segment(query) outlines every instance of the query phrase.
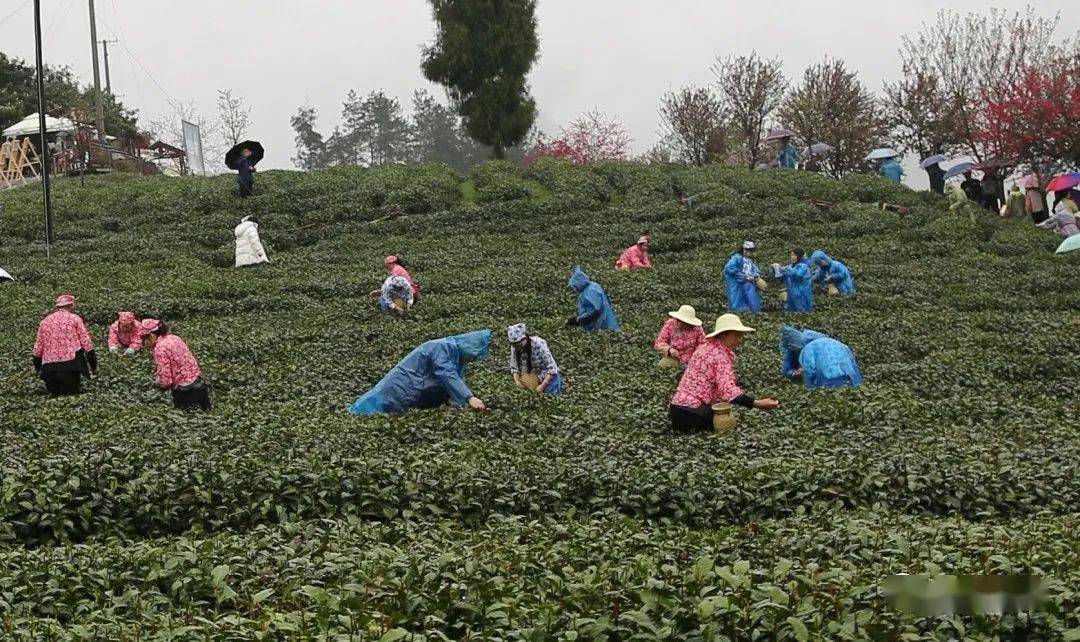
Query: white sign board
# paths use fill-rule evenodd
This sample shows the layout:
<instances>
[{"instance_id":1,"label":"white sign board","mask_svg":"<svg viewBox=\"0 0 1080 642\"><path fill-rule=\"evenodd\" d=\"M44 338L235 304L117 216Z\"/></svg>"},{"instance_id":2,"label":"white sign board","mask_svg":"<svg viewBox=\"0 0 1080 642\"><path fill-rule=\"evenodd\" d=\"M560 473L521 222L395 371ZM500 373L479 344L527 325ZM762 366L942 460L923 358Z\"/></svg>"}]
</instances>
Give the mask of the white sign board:
<instances>
[{"instance_id":1,"label":"white sign board","mask_svg":"<svg viewBox=\"0 0 1080 642\"><path fill-rule=\"evenodd\" d=\"M184 146L190 171L193 175L202 176L207 175L204 162L201 134L198 125L182 120L182 125L184 142Z\"/></svg>"}]
</instances>

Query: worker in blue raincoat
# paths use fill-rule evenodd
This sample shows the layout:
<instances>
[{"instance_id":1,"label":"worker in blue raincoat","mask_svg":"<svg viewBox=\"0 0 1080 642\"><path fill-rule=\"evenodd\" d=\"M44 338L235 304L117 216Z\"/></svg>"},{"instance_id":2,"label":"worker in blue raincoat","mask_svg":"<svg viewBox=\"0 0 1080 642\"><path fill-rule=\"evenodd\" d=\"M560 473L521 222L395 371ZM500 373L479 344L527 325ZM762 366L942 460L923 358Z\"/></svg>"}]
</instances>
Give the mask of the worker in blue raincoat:
<instances>
[{"instance_id":1,"label":"worker in blue raincoat","mask_svg":"<svg viewBox=\"0 0 1080 642\"><path fill-rule=\"evenodd\" d=\"M756 284L761 275L760 270L752 257L757 245L750 241L744 241L739 252L731 256L725 266L724 271L729 309L734 312L748 312L759 313L761 309L761 300Z\"/></svg>"},{"instance_id":2,"label":"worker in blue raincoat","mask_svg":"<svg viewBox=\"0 0 1080 642\"><path fill-rule=\"evenodd\" d=\"M901 165L897 159L895 157L884 160L879 167L879 173L885 178L895 183L901 183L904 175L904 171Z\"/></svg>"},{"instance_id":3,"label":"worker in blue raincoat","mask_svg":"<svg viewBox=\"0 0 1080 642\"><path fill-rule=\"evenodd\" d=\"M392 369L375 387L357 399L350 408L351 413L357 415L371 415L383 413L400 413L413 409L435 408L450 402L457 406L467 406L474 410L485 410L485 404L474 395L464 380L468 361L487 359L491 330L482 330L425 342L415 349Z\"/></svg>"},{"instance_id":4,"label":"worker in blue raincoat","mask_svg":"<svg viewBox=\"0 0 1080 642\"><path fill-rule=\"evenodd\" d=\"M854 356L850 348L841 342L813 330L801 330L788 326L782 326L780 348L782 356L781 368L784 375L791 379L802 379L807 389L822 388L856 387L862 383L862 377Z\"/></svg>"},{"instance_id":5,"label":"worker in blue raincoat","mask_svg":"<svg viewBox=\"0 0 1080 642\"><path fill-rule=\"evenodd\" d=\"M577 315L570 317L566 323L570 326L578 326L587 331L602 331L606 330L619 331L620 327L608 298L602 287L598 284L590 280L580 267L576 267L569 281L569 286L579 293Z\"/></svg>"},{"instance_id":6,"label":"worker in blue raincoat","mask_svg":"<svg viewBox=\"0 0 1080 642\"><path fill-rule=\"evenodd\" d=\"M816 268L813 281L816 284L825 284L835 286L841 296L848 296L855 293L855 283L849 269L841 262L833 259L822 250L815 250L810 257L810 263Z\"/></svg>"},{"instance_id":7,"label":"worker in blue raincoat","mask_svg":"<svg viewBox=\"0 0 1080 642\"><path fill-rule=\"evenodd\" d=\"M773 275L784 284L787 296L784 306L785 311L810 313L814 311L813 295L811 281L812 277L810 264L801 248L794 248L791 254L791 263L787 266L773 265Z\"/></svg>"}]
</instances>

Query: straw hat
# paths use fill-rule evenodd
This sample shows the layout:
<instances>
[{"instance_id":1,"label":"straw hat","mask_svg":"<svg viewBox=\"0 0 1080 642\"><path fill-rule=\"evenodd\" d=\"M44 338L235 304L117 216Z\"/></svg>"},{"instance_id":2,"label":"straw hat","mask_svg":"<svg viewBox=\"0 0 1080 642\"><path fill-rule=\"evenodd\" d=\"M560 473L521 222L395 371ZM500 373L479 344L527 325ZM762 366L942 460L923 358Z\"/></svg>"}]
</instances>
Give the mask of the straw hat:
<instances>
[{"instance_id":1,"label":"straw hat","mask_svg":"<svg viewBox=\"0 0 1080 642\"><path fill-rule=\"evenodd\" d=\"M703 325L703 323L696 315L696 311L692 306L686 305L681 305L678 310L668 313L670 317L671 317L695 327L699 327Z\"/></svg>"},{"instance_id":2,"label":"straw hat","mask_svg":"<svg viewBox=\"0 0 1080 642\"><path fill-rule=\"evenodd\" d=\"M744 333L755 332L755 329L745 326L737 315L728 313L721 316L716 320L714 331L706 335L706 338L713 338L725 332L732 331Z\"/></svg>"},{"instance_id":3,"label":"straw hat","mask_svg":"<svg viewBox=\"0 0 1080 642\"><path fill-rule=\"evenodd\" d=\"M74 296L70 295L61 295L56 298L55 303L55 307L59 308L64 307L72 306L75 304L75 300Z\"/></svg>"}]
</instances>

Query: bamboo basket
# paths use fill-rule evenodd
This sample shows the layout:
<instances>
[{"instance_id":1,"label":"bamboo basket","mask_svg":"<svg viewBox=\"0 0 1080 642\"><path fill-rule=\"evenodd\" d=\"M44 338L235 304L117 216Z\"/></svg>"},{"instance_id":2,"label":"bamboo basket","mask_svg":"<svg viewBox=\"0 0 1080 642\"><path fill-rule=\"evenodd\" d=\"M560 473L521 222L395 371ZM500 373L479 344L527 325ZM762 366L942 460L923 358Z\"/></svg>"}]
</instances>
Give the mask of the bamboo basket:
<instances>
[{"instance_id":1,"label":"bamboo basket","mask_svg":"<svg viewBox=\"0 0 1080 642\"><path fill-rule=\"evenodd\" d=\"M734 405L727 403L719 403L712 406L714 412L713 423L715 432L719 434L726 434L734 431L736 427L736 419L732 411Z\"/></svg>"}]
</instances>

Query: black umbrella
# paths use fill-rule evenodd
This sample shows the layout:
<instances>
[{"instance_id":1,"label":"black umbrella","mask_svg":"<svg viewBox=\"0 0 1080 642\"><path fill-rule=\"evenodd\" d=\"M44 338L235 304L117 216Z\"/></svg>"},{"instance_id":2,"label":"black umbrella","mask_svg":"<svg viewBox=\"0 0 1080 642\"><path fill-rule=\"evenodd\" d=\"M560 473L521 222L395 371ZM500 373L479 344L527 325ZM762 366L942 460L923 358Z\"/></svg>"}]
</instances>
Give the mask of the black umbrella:
<instances>
[{"instance_id":1,"label":"black umbrella","mask_svg":"<svg viewBox=\"0 0 1080 642\"><path fill-rule=\"evenodd\" d=\"M260 142L253 141L245 141L236 145L229 150L225 157L225 163L228 168L235 170L237 161L240 157L242 150L247 149L251 150L252 154L249 158L249 163L253 166L263 159L264 155L264 149Z\"/></svg>"}]
</instances>

